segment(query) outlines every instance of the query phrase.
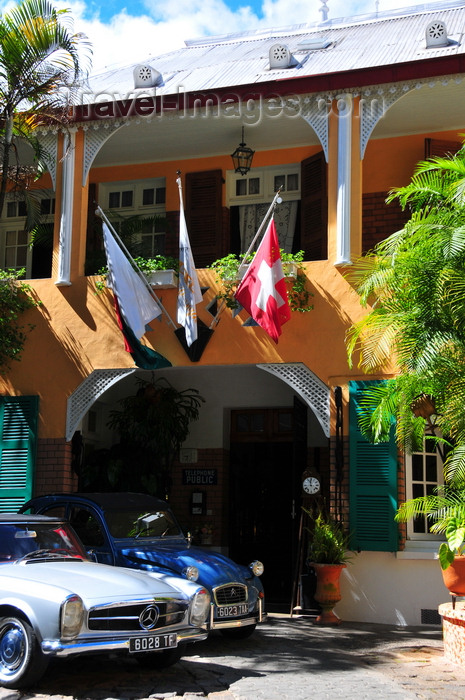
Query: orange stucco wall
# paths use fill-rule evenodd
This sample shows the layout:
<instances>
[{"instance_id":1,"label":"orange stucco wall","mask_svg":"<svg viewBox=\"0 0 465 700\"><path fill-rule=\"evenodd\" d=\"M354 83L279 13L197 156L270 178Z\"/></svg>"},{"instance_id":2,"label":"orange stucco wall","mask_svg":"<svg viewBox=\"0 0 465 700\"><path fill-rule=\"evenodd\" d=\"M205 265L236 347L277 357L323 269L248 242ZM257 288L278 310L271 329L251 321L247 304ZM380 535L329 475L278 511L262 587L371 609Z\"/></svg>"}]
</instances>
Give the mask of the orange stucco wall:
<instances>
[{"instance_id":1,"label":"orange stucco wall","mask_svg":"<svg viewBox=\"0 0 465 700\"><path fill-rule=\"evenodd\" d=\"M97 296L93 279L79 275L79 265L83 265L85 220L87 208L87 187L82 187L79 167L75 187L75 207L73 217L73 258L71 286L57 287L52 279L34 280L30 283L42 305L25 313L24 322L34 324L34 329L28 336L21 363L14 363L10 372L0 379L0 392L15 394L36 393L40 398L40 419L39 434L41 438L63 437L65 433L66 403L69 396L94 369L134 367L132 358L124 349L122 335L117 325L110 291ZM364 312L342 269L336 269L330 260L306 263L308 285L313 294L314 309L306 314L293 313L277 345L258 327L241 327L246 316L233 318L229 310L225 310L199 363L191 363L168 323L153 321L153 330L146 334L145 341L168 359L175 366L219 365L276 362L304 362L326 385L346 384L348 377L359 378L363 375L356 365L349 371L344 341L346 331ZM353 254L359 248L361 221L359 200L362 192L387 191L393 186L407 183L415 164L424 154L424 135L409 136L396 140L394 149L392 139L370 140L363 162L356 157L358 128L354 128L352 161L352 224ZM216 168L230 169L230 161L228 155L173 163L146 164L92 169L89 180L94 183L162 176L167 178L167 210L176 210L179 205L175 178L178 167L183 173ZM328 174L328 238L332 250L335 244L335 216L337 173L337 127L331 121ZM255 154L254 167L300 161L318 151L320 147L311 146ZM217 287L214 273L209 270L199 270L200 284L209 288L198 308L199 317L209 326L212 319L205 306L214 298ZM176 290L163 290L163 302L171 319L176 317ZM458 132L444 132L430 137L458 140ZM77 157L82 151L82 139L79 135L76 142ZM57 212L61 195L59 183L57 189Z\"/></svg>"},{"instance_id":2,"label":"orange stucco wall","mask_svg":"<svg viewBox=\"0 0 465 700\"><path fill-rule=\"evenodd\" d=\"M96 295L93 277L80 277L71 286L57 287L48 280L33 280L31 284L42 303L39 307L28 311L24 317L24 322L34 324L34 329L28 336L21 363L14 363L8 375L0 380L0 392L19 395L30 393L32 386L40 398L40 437L47 438L65 435L66 399L94 369L134 367L132 358L124 349L122 334L117 325L110 290ZM255 327L241 327L246 315L233 318L228 309L221 314L220 321L199 362L191 363L168 323L155 321L151 324L154 329L146 334L145 341L168 359L175 366L254 364L261 362L304 362L323 382L332 385L332 376L347 375L344 335L349 324L362 315L357 296L339 270L326 261L307 263L308 286L313 295L314 309L307 313L293 313L276 345L262 329ZM213 299L217 286L213 270L199 270L200 285L210 287L198 309L199 316L208 326L213 318L204 307ZM163 303L172 320L176 318L177 289L163 291ZM359 376L359 370L354 370L354 376Z\"/></svg>"}]
</instances>

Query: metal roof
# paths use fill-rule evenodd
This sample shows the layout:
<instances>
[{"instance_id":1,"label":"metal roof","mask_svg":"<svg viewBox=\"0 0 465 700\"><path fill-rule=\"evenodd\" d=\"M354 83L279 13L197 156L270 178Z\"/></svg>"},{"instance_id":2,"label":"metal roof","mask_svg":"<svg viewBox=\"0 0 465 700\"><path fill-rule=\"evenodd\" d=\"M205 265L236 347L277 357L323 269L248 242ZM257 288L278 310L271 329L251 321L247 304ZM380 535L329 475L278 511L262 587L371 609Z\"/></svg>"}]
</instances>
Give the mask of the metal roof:
<instances>
[{"instance_id":1,"label":"metal roof","mask_svg":"<svg viewBox=\"0 0 465 700\"><path fill-rule=\"evenodd\" d=\"M295 78L306 78L445 57L465 53L465 2L443 0L440 2L370 15L330 20L320 23L299 25L285 28L246 32L188 41L185 47L157 57L152 57L144 63L162 73L164 84L152 91L144 89L143 94L161 95L236 87ZM98 94L121 100L128 94L137 96L140 91L134 90L133 65L91 76L88 82L88 96L82 100L91 103ZM450 41L448 46L427 48L425 34L427 26L436 19L445 22ZM269 50L276 43L287 45L297 64L288 68L270 70L269 64ZM320 36L330 42L326 49L303 49L298 44Z\"/></svg>"}]
</instances>

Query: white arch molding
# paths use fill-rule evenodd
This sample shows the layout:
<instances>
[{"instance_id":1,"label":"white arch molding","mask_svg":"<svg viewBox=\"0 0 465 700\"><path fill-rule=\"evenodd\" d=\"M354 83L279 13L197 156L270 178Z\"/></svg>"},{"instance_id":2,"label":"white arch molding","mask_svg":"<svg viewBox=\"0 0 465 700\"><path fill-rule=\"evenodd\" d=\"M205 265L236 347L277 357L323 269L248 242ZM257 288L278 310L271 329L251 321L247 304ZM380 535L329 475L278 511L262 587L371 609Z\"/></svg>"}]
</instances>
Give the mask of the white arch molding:
<instances>
[{"instance_id":1,"label":"white arch molding","mask_svg":"<svg viewBox=\"0 0 465 700\"><path fill-rule=\"evenodd\" d=\"M327 438L330 434L330 392L328 387L312 372L302 363L282 363L278 364L257 364L256 368L269 372L293 388L294 390L312 410L320 424ZM137 367L128 369L117 369L95 370L81 383L69 397L67 403L66 440L70 441L83 418L95 401L113 385L137 371Z\"/></svg>"},{"instance_id":2,"label":"white arch molding","mask_svg":"<svg viewBox=\"0 0 465 700\"><path fill-rule=\"evenodd\" d=\"M94 370L77 388L69 397L67 401L66 441L70 441L84 416L97 399L115 383L135 372L135 368L128 369L118 369Z\"/></svg>"},{"instance_id":3,"label":"white arch molding","mask_svg":"<svg viewBox=\"0 0 465 700\"><path fill-rule=\"evenodd\" d=\"M303 363L273 363L268 364L257 364L257 368L267 371L280 379L293 388L294 390L310 408L316 417L321 426L326 437L330 438L330 389Z\"/></svg>"}]
</instances>

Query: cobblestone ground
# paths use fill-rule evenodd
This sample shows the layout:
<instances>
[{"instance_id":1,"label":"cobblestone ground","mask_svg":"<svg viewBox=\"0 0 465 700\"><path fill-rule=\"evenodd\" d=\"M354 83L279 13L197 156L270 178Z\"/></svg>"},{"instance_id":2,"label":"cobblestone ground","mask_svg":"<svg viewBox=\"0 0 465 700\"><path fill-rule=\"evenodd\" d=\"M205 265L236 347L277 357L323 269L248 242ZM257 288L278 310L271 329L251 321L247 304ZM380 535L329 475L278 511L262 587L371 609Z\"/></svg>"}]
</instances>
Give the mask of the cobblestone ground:
<instances>
[{"instance_id":1,"label":"cobblestone ground","mask_svg":"<svg viewBox=\"0 0 465 700\"><path fill-rule=\"evenodd\" d=\"M310 618L274 615L248 640L231 642L218 633L212 633L207 641L186 647L186 655L173 667L160 671L151 671L140 667L134 658L102 656L53 661L44 677L36 687L24 693L0 689L0 700L107 700L177 699L194 700L205 698L212 700L300 700L344 698L348 700L420 699L465 700L465 669L446 661L443 656L441 629L437 627L397 628L388 626L344 623L335 628L314 626Z\"/></svg>"}]
</instances>

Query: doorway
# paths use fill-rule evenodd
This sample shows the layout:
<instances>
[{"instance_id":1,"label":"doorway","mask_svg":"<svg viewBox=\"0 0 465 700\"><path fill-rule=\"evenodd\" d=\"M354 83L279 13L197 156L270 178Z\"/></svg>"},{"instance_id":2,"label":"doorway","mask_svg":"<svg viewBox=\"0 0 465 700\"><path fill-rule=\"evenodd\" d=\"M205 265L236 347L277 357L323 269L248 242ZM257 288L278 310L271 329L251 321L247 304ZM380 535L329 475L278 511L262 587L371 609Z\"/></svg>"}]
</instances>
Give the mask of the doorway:
<instances>
[{"instance_id":1,"label":"doorway","mask_svg":"<svg viewBox=\"0 0 465 700\"><path fill-rule=\"evenodd\" d=\"M296 422L293 408L233 411L231 417L229 549L231 558L246 565L257 558L264 563L265 571L262 577L268 609L289 611L292 599L292 592L297 556L301 498L300 489L300 476L306 464L297 463L296 456L299 452L296 448Z\"/></svg>"}]
</instances>

